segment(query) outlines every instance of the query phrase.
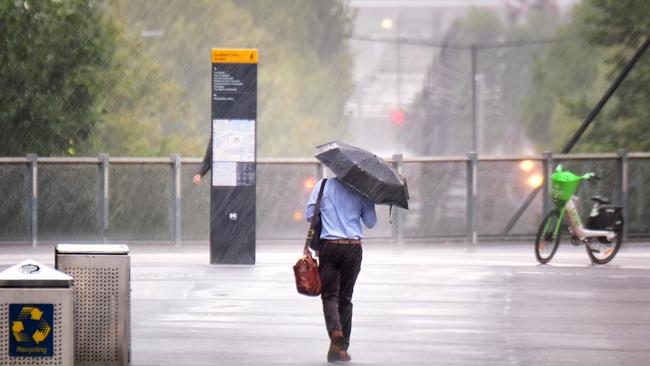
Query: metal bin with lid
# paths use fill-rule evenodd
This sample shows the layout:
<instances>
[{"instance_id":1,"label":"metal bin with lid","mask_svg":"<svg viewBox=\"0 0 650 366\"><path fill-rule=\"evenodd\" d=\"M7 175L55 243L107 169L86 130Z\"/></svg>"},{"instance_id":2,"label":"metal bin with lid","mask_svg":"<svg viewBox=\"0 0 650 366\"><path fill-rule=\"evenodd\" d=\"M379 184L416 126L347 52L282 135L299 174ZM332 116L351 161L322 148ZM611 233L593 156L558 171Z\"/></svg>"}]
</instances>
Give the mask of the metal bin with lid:
<instances>
[{"instance_id":1,"label":"metal bin with lid","mask_svg":"<svg viewBox=\"0 0 650 366\"><path fill-rule=\"evenodd\" d=\"M73 279L68 275L30 259L29 259L0 272L0 365L17 366L42 366L57 365L72 366L74 362L73 349L74 345L73 332L74 325L73 312Z\"/></svg>"},{"instance_id":2,"label":"metal bin with lid","mask_svg":"<svg viewBox=\"0 0 650 366\"><path fill-rule=\"evenodd\" d=\"M72 276L75 283L74 297L75 337L75 366L93 365L97 366L130 365L130 259L128 246L120 244L57 244L55 251L56 268Z\"/></svg>"}]
</instances>

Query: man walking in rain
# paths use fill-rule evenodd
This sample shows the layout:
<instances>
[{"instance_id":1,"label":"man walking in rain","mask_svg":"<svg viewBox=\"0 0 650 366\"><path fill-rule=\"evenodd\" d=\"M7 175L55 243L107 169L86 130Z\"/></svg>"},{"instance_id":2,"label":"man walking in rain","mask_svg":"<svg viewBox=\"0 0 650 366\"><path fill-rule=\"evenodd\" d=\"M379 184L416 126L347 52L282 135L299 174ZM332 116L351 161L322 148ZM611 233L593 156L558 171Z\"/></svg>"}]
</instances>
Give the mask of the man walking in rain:
<instances>
[{"instance_id":1,"label":"man walking in rain","mask_svg":"<svg viewBox=\"0 0 650 366\"><path fill-rule=\"evenodd\" d=\"M343 183L337 178L326 180L320 207L322 226L321 237L323 244L320 251L315 254L319 257L319 271L321 282L321 295L326 326L330 341L330 345L327 355L328 362L343 361L350 361L351 357L347 351L350 343L352 320L352 298L354 286L361 267L362 257L361 240L363 236L362 222L369 228L373 228L377 221L375 206L371 201ZM321 185L323 179L315 185L308 202L306 210L307 221L311 221Z\"/></svg>"}]
</instances>

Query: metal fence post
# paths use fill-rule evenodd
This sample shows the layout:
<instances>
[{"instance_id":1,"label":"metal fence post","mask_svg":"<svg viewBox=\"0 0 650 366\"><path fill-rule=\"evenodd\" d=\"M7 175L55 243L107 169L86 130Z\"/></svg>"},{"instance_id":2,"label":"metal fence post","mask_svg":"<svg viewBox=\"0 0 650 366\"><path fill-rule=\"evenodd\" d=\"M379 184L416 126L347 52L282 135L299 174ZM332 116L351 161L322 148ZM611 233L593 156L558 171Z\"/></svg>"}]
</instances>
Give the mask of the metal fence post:
<instances>
[{"instance_id":1,"label":"metal fence post","mask_svg":"<svg viewBox=\"0 0 650 366\"><path fill-rule=\"evenodd\" d=\"M100 238L102 242L106 242L106 232L108 228L109 204L109 156L106 154L99 154L100 166L99 182L100 194Z\"/></svg>"},{"instance_id":2,"label":"metal fence post","mask_svg":"<svg viewBox=\"0 0 650 366\"><path fill-rule=\"evenodd\" d=\"M398 209L394 209L392 213L392 238L398 242L398 244L402 242L403 235L401 221L402 216ZM395 163L394 167L400 174L402 173L403 157L401 154L394 154L392 157Z\"/></svg>"},{"instance_id":3,"label":"metal fence post","mask_svg":"<svg viewBox=\"0 0 650 366\"><path fill-rule=\"evenodd\" d=\"M31 228L30 232L31 234L32 246L35 247L37 246L38 231L38 169L37 154L27 154L27 159L29 159L30 169L31 186L32 190L29 196L30 206L31 212L30 216Z\"/></svg>"},{"instance_id":4,"label":"metal fence post","mask_svg":"<svg viewBox=\"0 0 650 366\"><path fill-rule=\"evenodd\" d=\"M550 178L552 173L553 165L553 157L551 151L543 151L543 172L544 176L543 187L543 211L542 215L546 214L549 210L551 206L550 198L549 194L551 185Z\"/></svg>"},{"instance_id":5,"label":"metal fence post","mask_svg":"<svg viewBox=\"0 0 650 366\"><path fill-rule=\"evenodd\" d=\"M181 242L181 209L182 211L181 202L181 157L177 154L173 154L171 157L173 161L172 180L172 229L172 234L171 236L174 241L176 246L180 246Z\"/></svg>"},{"instance_id":6,"label":"metal fence post","mask_svg":"<svg viewBox=\"0 0 650 366\"><path fill-rule=\"evenodd\" d=\"M624 219L629 221L628 216L628 202L629 172L628 151L624 149L617 150L618 159L617 163L618 167L618 171L620 175L620 185L619 189L620 195L620 201L623 208L623 215ZM623 229L623 233L624 237L627 237L628 229L628 225L624 223Z\"/></svg>"},{"instance_id":7,"label":"metal fence post","mask_svg":"<svg viewBox=\"0 0 650 366\"><path fill-rule=\"evenodd\" d=\"M476 230L477 222L477 209L476 205L477 197L477 153L472 151L467 154L468 159L467 162L467 211L466 216L467 232L466 230L467 240L473 244L477 244L477 234Z\"/></svg>"}]
</instances>

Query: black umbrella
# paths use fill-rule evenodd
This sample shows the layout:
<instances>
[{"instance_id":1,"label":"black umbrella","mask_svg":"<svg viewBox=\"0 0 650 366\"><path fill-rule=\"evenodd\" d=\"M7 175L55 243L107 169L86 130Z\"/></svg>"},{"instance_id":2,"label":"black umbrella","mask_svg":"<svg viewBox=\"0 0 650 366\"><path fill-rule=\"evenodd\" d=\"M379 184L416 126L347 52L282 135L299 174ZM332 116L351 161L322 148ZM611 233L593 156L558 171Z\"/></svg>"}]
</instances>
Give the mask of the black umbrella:
<instances>
[{"instance_id":1,"label":"black umbrella","mask_svg":"<svg viewBox=\"0 0 650 366\"><path fill-rule=\"evenodd\" d=\"M395 205L407 209L409 196L405 178L401 175L387 162L368 151L337 141L333 141L316 147L315 157L328 167L339 179L358 192L367 197L376 204L386 204Z\"/></svg>"}]
</instances>

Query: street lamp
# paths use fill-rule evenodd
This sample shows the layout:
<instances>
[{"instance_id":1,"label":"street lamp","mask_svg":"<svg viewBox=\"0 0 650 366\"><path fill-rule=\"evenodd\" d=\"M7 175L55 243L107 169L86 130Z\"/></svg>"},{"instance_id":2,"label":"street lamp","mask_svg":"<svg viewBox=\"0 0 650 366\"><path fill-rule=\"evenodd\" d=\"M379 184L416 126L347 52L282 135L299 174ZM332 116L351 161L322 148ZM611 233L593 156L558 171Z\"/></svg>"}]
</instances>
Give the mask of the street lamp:
<instances>
[{"instance_id":1,"label":"street lamp","mask_svg":"<svg viewBox=\"0 0 650 366\"><path fill-rule=\"evenodd\" d=\"M532 188L536 188L540 186L543 183L544 179L542 175L540 174L534 174L528 178L528 185Z\"/></svg>"},{"instance_id":2,"label":"street lamp","mask_svg":"<svg viewBox=\"0 0 650 366\"><path fill-rule=\"evenodd\" d=\"M307 191L311 191L317 183L315 178L311 177L307 177L303 182L303 186Z\"/></svg>"},{"instance_id":3,"label":"street lamp","mask_svg":"<svg viewBox=\"0 0 650 366\"><path fill-rule=\"evenodd\" d=\"M523 160L520 164L519 166L522 171L527 172L533 169L533 162L530 160Z\"/></svg>"}]
</instances>

